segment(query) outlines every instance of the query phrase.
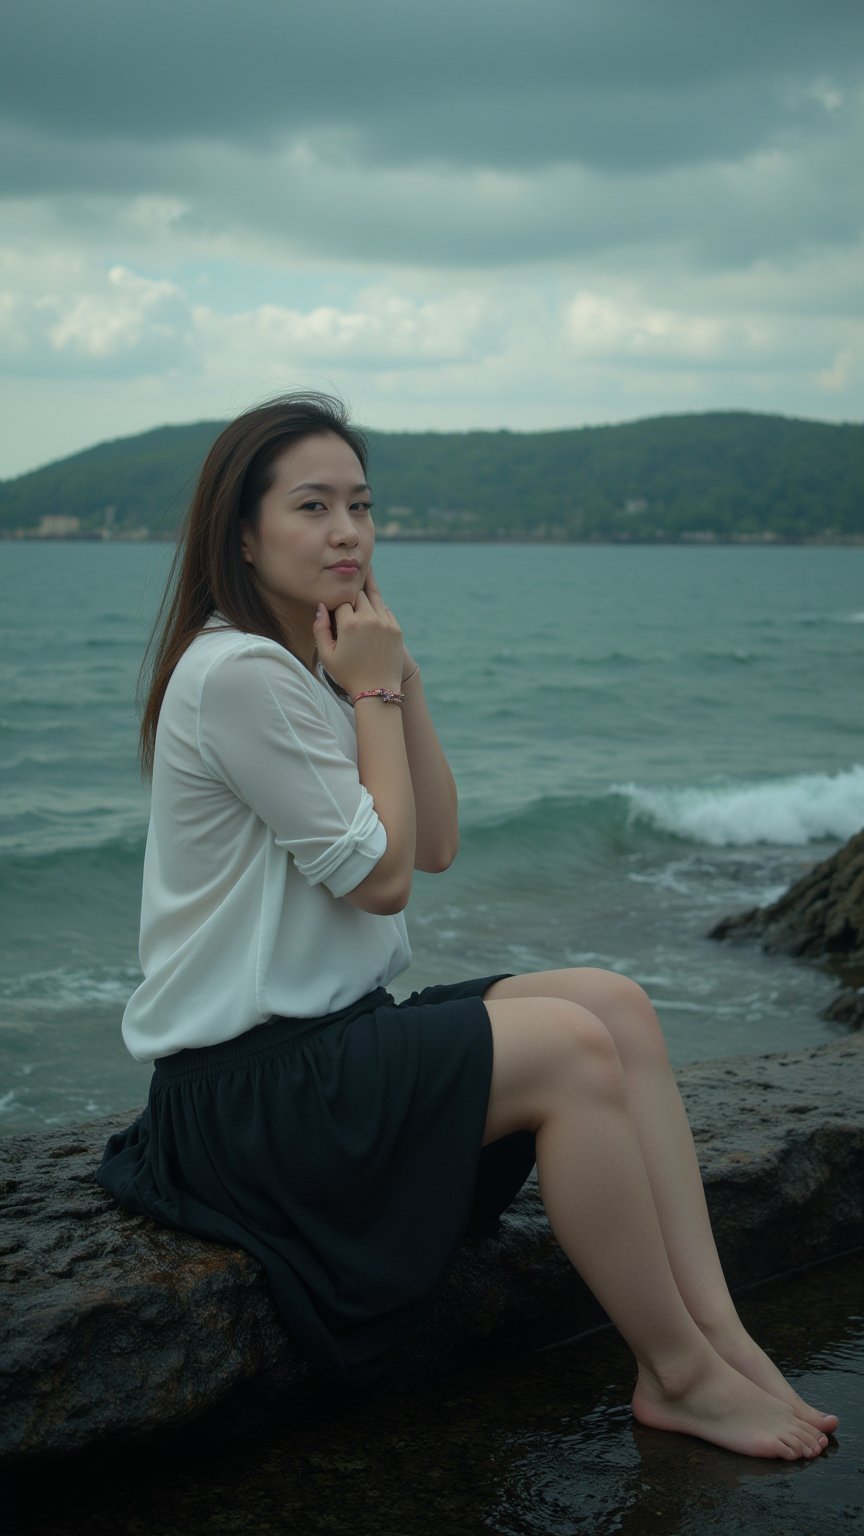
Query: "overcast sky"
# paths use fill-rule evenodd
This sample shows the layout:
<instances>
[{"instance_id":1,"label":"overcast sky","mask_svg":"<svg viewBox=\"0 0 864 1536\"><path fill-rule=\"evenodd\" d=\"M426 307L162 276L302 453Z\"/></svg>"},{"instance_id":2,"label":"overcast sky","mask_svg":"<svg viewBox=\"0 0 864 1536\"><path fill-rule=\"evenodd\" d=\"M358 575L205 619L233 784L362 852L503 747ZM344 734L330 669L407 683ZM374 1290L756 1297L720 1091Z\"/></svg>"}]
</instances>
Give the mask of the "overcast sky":
<instances>
[{"instance_id":1,"label":"overcast sky","mask_svg":"<svg viewBox=\"0 0 864 1536\"><path fill-rule=\"evenodd\" d=\"M850 0L424 0L4 0L0 76L0 478L16 474L94 443L166 423L227 416L280 389L310 386L341 392L366 424L383 429L568 426L722 407L841 420L864 419L864 3Z\"/></svg>"}]
</instances>

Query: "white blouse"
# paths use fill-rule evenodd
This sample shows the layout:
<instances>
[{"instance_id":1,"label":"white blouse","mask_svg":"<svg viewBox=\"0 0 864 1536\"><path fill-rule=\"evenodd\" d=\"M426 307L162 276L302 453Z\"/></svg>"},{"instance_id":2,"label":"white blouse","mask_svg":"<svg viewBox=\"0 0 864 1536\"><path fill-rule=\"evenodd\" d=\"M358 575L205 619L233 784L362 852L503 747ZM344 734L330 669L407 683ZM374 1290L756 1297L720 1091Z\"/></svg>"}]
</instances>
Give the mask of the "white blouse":
<instances>
[{"instance_id":1,"label":"white blouse","mask_svg":"<svg viewBox=\"0 0 864 1536\"><path fill-rule=\"evenodd\" d=\"M353 711L326 683L273 641L221 627L215 617L182 656L166 690L156 736L150 821L145 856L139 952L144 979L130 1000L123 1018L123 1038L135 1059L146 1060L232 1038L275 1015L313 1017L339 1009L393 978L411 962L404 916L372 915L339 898L362 882L386 850L386 833L368 792L359 781Z\"/></svg>"}]
</instances>

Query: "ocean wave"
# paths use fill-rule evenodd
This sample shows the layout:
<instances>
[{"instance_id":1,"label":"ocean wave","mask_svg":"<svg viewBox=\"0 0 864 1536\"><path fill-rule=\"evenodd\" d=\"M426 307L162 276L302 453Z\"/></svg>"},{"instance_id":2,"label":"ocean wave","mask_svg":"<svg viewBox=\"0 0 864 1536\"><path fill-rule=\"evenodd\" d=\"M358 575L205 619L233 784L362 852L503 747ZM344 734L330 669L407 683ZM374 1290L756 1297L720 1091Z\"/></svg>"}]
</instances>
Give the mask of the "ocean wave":
<instances>
[{"instance_id":1,"label":"ocean wave","mask_svg":"<svg viewBox=\"0 0 864 1536\"><path fill-rule=\"evenodd\" d=\"M133 873L140 879L146 836L141 833L78 842L59 847L34 844L5 851L0 859L0 895L10 894L20 897L24 892L39 887L44 880L49 881L54 892L83 890L98 886L100 882L117 875L124 881Z\"/></svg>"},{"instance_id":2,"label":"ocean wave","mask_svg":"<svg viewBox=\"0 0 864 1536\"><path fill-rule=\"evenodd\" d=\"M68 746L60 742L54 750L40 749L33 747L12 752L10 755L0 755L0 775L18 773L23 769L54 767L59 763L65 767L68 763ZM13 788L18 787L13 780Z\"/></svg>"},{"instance_id":3,"label":"ocean wave","mask_svg":"<svg viewBox=\"0 0 864 1536\"><path fill-rule=\"evenodd\" d=\"M583 660L583 665L610 665L618 667L640 667L666 662L672 660L672 653L662 654L651 654L637 653L619 650L609 652L596 655L587 654Z\"/></svg>"},{"instance_id":4,"label":"ocean wave","mask_svg":"<svg viewBox=\"0 0 864 1536\"><path fill-rule=\"evenodd\" d=\"M84 639L82 643L86 649L104 649L114 653L124 649L140 651L142 647L142 638L136 634L129 637L113 637L91 636Z\"/></svg>"},{"instance_id":5,"label":"ocean wave","mask_svg":"<svg viewBox=\"0 0 864 1536\"><path fill-rule=\"evenodd\" d=\"M864 764L835 774L824 773L804 774L769 781L728 783L674 788L651 787L629 784L614 786L611 792L627 803L629 819L686 840L716 847L733 846L743 847L766 843L784 846L798 846L825 839L846 840L864 825Z\"/></svg>"},{"instance_id":6,"label":"ocean wave","mask_svg":"<svg viewBox=\"0 0 864 1536\"><path fill-rule=\"evenodd\" d=\"M842 772L805 774L774 780L713 782L672 787L630 783L579 789L568 795L540 795L521 804L501 805L496 811L479 800L463 804L463 847L484 861L550 871L558 866L585 874L608 867L609 861L635 854L647 855L653 868L632 870L630 879L657 879L656 859L670 842L717 848L758 846L799 847L815 841L842 842L864 825L864 764ZM125 888L140 881L147 827L128 811L89 825L66 829L62 840L56 828L21 830L0 859L0 896L20 897L49 883L54 894ZM688 864L686 871L668 867L669 890L694 875Z\"/></svg>"},{"instance_id":7,"label":"ocean wave","mask_svg":"<svg viewBox=\"0 0 864 1536\"><path fill-rule=\"evenodd\" d=\"M106 967L90 970L75 969L69 966L61 966L28 974L18 974L0 982L0 996L5 1004L26 1001L37 1001L42 1013L88 1004L105 1005L124 1008L131 993L140 980L140 972L136 966L122 966L111 970Z\"/></svg>"},{"instance_id":8,"label":"ocean wave","mask_svg":"<svg viewBox=\"0 0 864 1536\"><path fill-rule=\"evenodd\" d=\"M616 807L610 804L605 794L577 793L570 795L541 794L520 804L488 808L479 798L473 803L463 804L461 816L464 831L469 838L479 842L496 839L502 835L530 837L547 829L552 830L577 823L608 824L617 821L623 824L623 819Z\"/></svg>"},{"instance_id":9,"label":"ocean wave","mask_svg":"<svg viewBox=\"0 0 864 1536\"><path fill-rule=\"evenodd\" d=\"M31 1108L20 1105L16 1090L12 1089L0 1095L0 1117L21 1113L32 1116L36 1112Z\"/></svg>"},{"instance_id":10,"label":"ocean wave","mask_svg":"<svg viewBox=\"0 0 864 1536\"><path fill-rule=\"evenodd\" d=\"M729 662L736 666L757 664L763 658L755 652L742 647L727 647L703 650L692 657L693 661L696 665L723 665Z\"/></svg>"}]
</instances>

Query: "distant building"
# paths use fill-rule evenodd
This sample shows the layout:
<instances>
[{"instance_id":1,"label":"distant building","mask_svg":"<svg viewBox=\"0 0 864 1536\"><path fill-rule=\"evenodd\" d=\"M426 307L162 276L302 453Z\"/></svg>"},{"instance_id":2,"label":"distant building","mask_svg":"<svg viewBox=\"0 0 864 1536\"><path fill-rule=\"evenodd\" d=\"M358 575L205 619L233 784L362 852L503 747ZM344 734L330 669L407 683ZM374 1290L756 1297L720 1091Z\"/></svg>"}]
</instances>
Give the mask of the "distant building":
<instances>
[{"instance_id":1,"label":"distant building","mask_svg":"<svg viewBox=\"0 0 864 1536\"><path fill-rule=\"evenodd\" d=\"M35 535L40 538L67 538L80 534L81 521L79 517L60 514L43 515Z\"/></svg>"}]
</instances>

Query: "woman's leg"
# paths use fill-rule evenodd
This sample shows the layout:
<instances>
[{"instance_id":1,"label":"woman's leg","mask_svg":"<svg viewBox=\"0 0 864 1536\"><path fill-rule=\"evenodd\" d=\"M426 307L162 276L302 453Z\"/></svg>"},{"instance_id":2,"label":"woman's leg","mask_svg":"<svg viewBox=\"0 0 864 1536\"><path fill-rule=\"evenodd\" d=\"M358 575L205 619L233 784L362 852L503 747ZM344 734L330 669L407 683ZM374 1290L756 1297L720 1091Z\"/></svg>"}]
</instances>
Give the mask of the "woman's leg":
<instances>
[{"instance_id":1,"label":"woman's leg","mask_svg":"<svg viewBox=\"0 0 864 1536\"><path fill-rule=\"evenodd\" d=\"M640 1368L632 1407L642 1423L693 1434L749 1455L795 1458L818 1455L827 1439L794 1409L742 1376L717 1354L688 1312L673 1275L629 1105L621 1061L611 1036L597 1017L577 1005L556 998L490 999L487 1004L493 1032L494 1060L485 1142L521 1128L535 1131L541 1193L556 1237L633 1350Z\"/></svg>"},{"instance_id":2,"label":"woman's leg","mask_svg":"<svg viewBox=\"0 0 864 1536\"><path fill-rule=\"evenodd\" d=\"M836 1416L823 1414L803 1401L744 1329L729 1293L712 1233L699 1166L687 1117L672 1073L660 1025L648 997L637 984L613 972L585 968L511 977L492 986L486 1000L543 996L561 998L581 1005L601 1020L614 1040L624 1074L628 1106L640 1147L673 1275L688 1311L720 1355L750 1379L792 1405L818 1428L830 1432L838 1426Z\"/></svg>"}]
</instances>

